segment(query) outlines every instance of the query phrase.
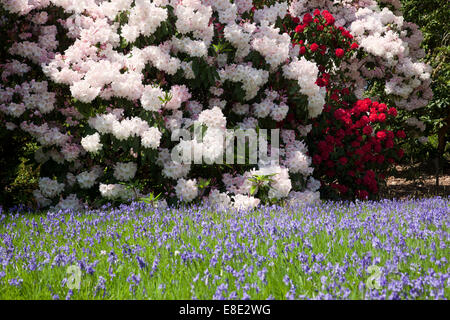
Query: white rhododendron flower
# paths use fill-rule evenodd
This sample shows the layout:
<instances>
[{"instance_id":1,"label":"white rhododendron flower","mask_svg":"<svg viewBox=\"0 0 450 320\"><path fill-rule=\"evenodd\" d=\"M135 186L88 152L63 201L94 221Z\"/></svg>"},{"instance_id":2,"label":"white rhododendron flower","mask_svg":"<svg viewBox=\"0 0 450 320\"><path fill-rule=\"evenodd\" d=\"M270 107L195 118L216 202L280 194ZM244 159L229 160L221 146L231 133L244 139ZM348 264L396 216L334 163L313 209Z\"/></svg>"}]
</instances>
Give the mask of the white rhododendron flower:
<instances>
[{"instance_id":1,"label":"white rhododendron flower","mask_svg":"<svg viewBox=\"0 0 450 320\"><path fill-rule=\"evenodd\" d=\"M114 165L114 174L113 174L116 179L120 181L127 181L131 180L135 176L137 169L137 164L132 162L125 163L119 162Z\"/></svg>"},{"instance_id":2,"label":"white rhododendron flower","mask_svg":"<svg viewBox=\"0 0 450 320\"><path fill-rule=\"evenodd\" d=\"M47 177L44 177L39 179L39 187L40 191L44 197L51 198L52 198L58 195L64 190L65 184L63 183L58 183L58 181L54 180L51 179Z\"/></svg>"},{"instance_id":3,"label":"white rhododendron flower","mask_svg":"<svg viewBox=\"0 0 450 320\"><path fill-rule=\"evenodd\" d=\"M133 193L132 190L128 189L123 185L119 184L100 184L99 186L99 190L102 196L102 197L106 198L110 200L116 200L118 199L127 200L133 197Z\"/></svg>"},{"instance_id":4,"label":"white rhododendron flower","mask_svg":"<svg viewBox=\"0 0 450 320\"><path fill-rule=\"evenodd\" d=\"M230 196L226 193L222 193L216 189L212 189L208 197L209 202L212 208L218 211L219 212L225 211L230 208L231 208L232 204Z\"/></svg>"},{"instance_id":5,"label":"white rhododendron flower","mask_svg":"<svg viewBox=\"0 0 450 320\"><path fill-rule=\"evenodd\" d=\"M226 119L223 114L220 108L216 107L211 108L213 109L203 111L199 114L198 121L203 124L210 128L220 128L224 129L226 126Z\"/></svg>"},{"instance_id":6,"label":"white rhododendron flower","mask_svg":"<svg viewBox=\"0 0 450 320\"><path fill-rule=\"evenodd\" d=\"M176 194L179 199L185 202L190 202L195 199L198 195L198 190L197 183L196 179L192 179L186 180L182 178L178 180L177 184L175 187Z\"/></svg>"},{"instance_id":7,"label":"white rhododendron flower","mask_svg":"<svg viewBox=\"0 0 450 320\"><path fill-rule=\"evenodd\" d=\"M251 210L255 208L260 204L260 200L254 197L244 195L240 194L236 194L238 195L233 196L233 207L238 210L244 210L242 211Z\"/></svg>"},{"instance_id":8,"label":"white rhododendron flower","mask_svg":"<svg viewBox=\"0 0 450 320\"><path fill-rule=\"evenodd\" d=\"M71 194L65 198L60 200L58 204L55 207L55 209L60 210L72 210L74 211L81 210L83 206L82 205L81 201L77 198L76 194Z\"/></svg>"},{"instance_id":9,"label":"white rhododendron flower","mask_svg":"<svg viewBox=\"0 0 450 320\"><path fill-rule=\"evenodd\" d=\"M141 138L142 146L146 148L157 149L155 148L159 147L162 134L161 133L156 127L152 127L142 133Z\"/></svg>"},{"instance_id":10,"label":"white rhododendron flower","mask_svg":"<svg viewBox=\"0 0 450 320\"><path fill-rule=\"evenodd\" d=\"M87 152L96 153L104 146L100 143L100 137L99 133L94 133L93 135L89 135L85 137L81 140L81 144L82 146Z\"/></svg>"},{"instance_id":11,"label":"white rhododendron flower","mask_svg":"<svg viewBox=\"0 0 450 320\"><path fill-rule=\"evenodd\" d=\"M160 110L163 104L164 103L160 100L166 96L164 92L160 87L145 86L141 98L141 103L144 109L150 111L156 111Z\"/></svg>"}]
</instances>

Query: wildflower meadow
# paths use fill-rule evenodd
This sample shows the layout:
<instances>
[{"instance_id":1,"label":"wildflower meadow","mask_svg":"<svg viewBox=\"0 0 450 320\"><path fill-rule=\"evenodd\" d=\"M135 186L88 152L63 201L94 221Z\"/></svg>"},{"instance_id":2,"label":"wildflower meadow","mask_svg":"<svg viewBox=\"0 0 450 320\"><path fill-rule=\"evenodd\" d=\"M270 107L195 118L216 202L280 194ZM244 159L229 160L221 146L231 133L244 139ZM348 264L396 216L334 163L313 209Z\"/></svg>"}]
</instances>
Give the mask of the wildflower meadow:
<instances>
[{"instance_id":1,"label":"wildflower meadow","mask_svg":"<svg viewBox=\"0 0 450 320\"><path fill-rule=\"evenodd\" d=\"M0 0L0 137L2 153L0 179L0 299L63 300L267 300L344 300L443 300L449 298L449 227L450 199L448 191L419 198L385 198L386 183L395 171L422 152L435 159L436 185L449 157L445 141L450 123L443 110L447 99L441 90L448 64L444 39L440 65L429 57L430 36L420 26L405 19L402 4L412 6L408 0Z\"/></svg>"}]
</instances>

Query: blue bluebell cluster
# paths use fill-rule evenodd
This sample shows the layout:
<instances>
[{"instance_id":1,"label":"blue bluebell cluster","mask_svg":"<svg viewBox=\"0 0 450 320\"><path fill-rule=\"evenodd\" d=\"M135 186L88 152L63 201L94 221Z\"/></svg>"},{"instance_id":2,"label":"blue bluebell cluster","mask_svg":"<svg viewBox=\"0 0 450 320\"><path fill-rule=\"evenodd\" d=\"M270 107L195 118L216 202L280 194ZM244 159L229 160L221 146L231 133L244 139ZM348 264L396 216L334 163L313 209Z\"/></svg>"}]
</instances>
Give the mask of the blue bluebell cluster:
<instances>
[{"instance_id":1,"label":"blue bluebell cluster","mask_svg":"<svg viewBox=\"0 0 450 320\"><path fill-rule=\"evenodd\" d=\"M59 299L169 299L446 299L450 298L449 231L450 198L436 198L420 200L393 200L353 202L324 202L313 206L293 207L266 206L254 211L231 211L219 213L212 208L195 206L180 208L157 209L141 202L115 208L106 206L98 210L80 212L66 211L34 213L18 208L14 211L0 213L0 298ZM81 272L80 288L67 287L70 280L66 269L70 266L78 267Z\"/></svg>"}]
</instances>

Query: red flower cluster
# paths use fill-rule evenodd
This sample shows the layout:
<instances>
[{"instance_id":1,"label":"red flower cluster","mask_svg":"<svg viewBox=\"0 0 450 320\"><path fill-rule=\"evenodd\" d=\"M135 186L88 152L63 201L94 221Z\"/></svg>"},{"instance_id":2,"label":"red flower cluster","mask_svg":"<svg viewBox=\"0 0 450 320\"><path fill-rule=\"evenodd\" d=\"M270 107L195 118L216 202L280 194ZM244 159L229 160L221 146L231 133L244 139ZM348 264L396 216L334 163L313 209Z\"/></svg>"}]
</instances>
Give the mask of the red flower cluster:
<instances>
[{"instance_id":1,"label":"red flower cluster","mask_svg":"<svg viewBox=\"0 0 450 320\"><path fill-rule=\"evenodd\" d=\"M300 55L313 54L318 53L322 56L326 55L333 46L336 49L330 52L334 53L334 58L343 59L347 51L357 50L359 46L355 43L352 43L353 36L344 28L335 26L335 17L326 10L321 11L317 9L314 11L313 16L308 13L304 15L302 20L296 17L292 19L292 22L296 24L294 28L295 32L292 36L294 40L294 44L298 44L300 47ZM343 46L339 47L334 46L338 42L342 42ZM315 41L309 41L313 38ZM327 58L330 62L332 59ZM304 44L308 42L311 44ZM310 40L305 42L306 39Z\"/></svg>"},{"instance_id":2,"label":"red flower cluster","mask_svg":"<svg viewBox=\"0 0 450 320\"><path fill-rule=\"evenodd\" d=\"M343 80L345 75L336 70L335 66L352 57L345 54L359 49L359 45L353 41L353 37L349 31L342 27L336 27L334 17L327 11L314 10L313 15L307 14L301 19L294 19L294 43L300 46L299 55L306 55L309 60L314 60L319 66L320 72L316 84L321 87L325 87L327 91L327 101L322 114L314 121L312 130L308 135L307 140L309 151L312 157L315 177L321 181L322 185L321 192L323 197L352 199L356 197L364 199L377 194L389 166L403 156L403 151L398 148L397 141L406 137L403 131L394 132L389 129L390 123L397 115L397 110L393 107L389 108L386 104L377 102L370 99L358 100L352 92L352 86Z\"/></svg>"},{"instance_id":3,"label":"red flower cluster","mask_svg":"<svg viewBox=\"0 0 450 320\"><path fill-rule=\"evenodd\" d=\"M396 139L405 138L405 134L402 130L395 133L387 128L388 120L396 116L395 108L388 109L386 105L369 99L357 101L352 108L346 108L344 103L339 99L325 106L323 114L317 120L316 124L309 137L309 149L311 153L316 175L328 189L329 193L338 193L340 197L353 198L355 195L360 198L366 198L370 195L379 193L379 184L384 178L384 173L389 165L403 156L403 151L396 146ZM340 97L345 97L341 90Z\"/></svg>"}]
</instances>

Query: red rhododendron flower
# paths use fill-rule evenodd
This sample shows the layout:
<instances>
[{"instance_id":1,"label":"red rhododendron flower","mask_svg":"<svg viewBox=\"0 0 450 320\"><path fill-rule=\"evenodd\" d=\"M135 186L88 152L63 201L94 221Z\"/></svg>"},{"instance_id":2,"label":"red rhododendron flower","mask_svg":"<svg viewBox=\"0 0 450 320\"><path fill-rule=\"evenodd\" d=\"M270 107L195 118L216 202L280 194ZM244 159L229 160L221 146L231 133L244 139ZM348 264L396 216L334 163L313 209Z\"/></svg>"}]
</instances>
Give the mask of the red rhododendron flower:
<instances>
[{"instance_id":1,"label":"red rhododendron flower","mask_svg":"<svg viewBox=\"0 0 450 320\"><path fill-rule=\"evenodd\" d=\"M333 136L328 135L325 137L325 141L330 145L330 144L334 144L335 140Z\"/></svg>"},{"instance_id":2,"label":"red rhododendron flower","mask_svg":"<svg viewBox=\"0 0 450 320\"><path fill-rule=\"evenodd\" d=\"M333 93L330 97L330 99L335 101L339 101L339 96L337 94Z\"/></svg>"},{"instance_id":3,"label":"red rhododendron flower","mask_svg":"<svg viewBox=\"0 0 450 320\"><path fill-rule=\"evenodd\" d=\"M335 19L334 16L329 13L329 11L325 10L322 11L322 16L324 17L327 22L327 25L331 25L335 23Z\"/></svg>"},{"instance_id":4,"label":"red rhododendron flower","mask_svg":"<svg viewBox=\"0 0 450 320\"><path fill-rule=\"evenodd\" d=\"M396 115L397 117L397 109L393 107L392 107L388 110L388 114L395 117Z\"/></svg>"},{"instance_id":5,"label":"red rhododendron flower","mask_svg":"<svg viewBox=\"0 0 450 320\"><path fill-rule=\"evenodd\" d=\"M368 122L370 122L368 117L366 116L362 116L360 120L363 125L366 125L370 123Z\"/></svg>"},{"instance_id":6,"label":"red rhododendron flower","mask_svg":"<svg viewBox=\"0 0 450 320\"><path fill-rule=\"evenodd\" d=\"M378 111L381 112L385 112L387 111L387 107L386 104L382 103L378 105Z\"/></svg>"},{"instance_id":7,"label":"red rhododendron flower","mask_svg":"<svg viewBox=\"0 0 450 320\"><path fill-rule=\"evenodd\" d=\"M367 199L369 194L368 193L366 190L358 190L357 193L358 198L361 199Z\"/></svg>"},{"instance_id":8,"label":"red rhododendron flower","mask_svg":"<svg viewBox=\"0 0 450 320\"><path fill-rule=\"evenodd\" d=\"M313 123L314 129L308 135L312 162L315 168L314 176L322 182L323 192L326 197L329 192L332 197L340 196L350 199L355 197L366 199L379 191L379 183L385 178L380 173L386 171L389 164L393 163L402 155L395 143L395 137L406 136L404 132L393 132L387 129L390 125L391 116L398 115L395 107L388 108L387 104L369 99L354 100L353 85L342 88L345 82L340 80L340 75L331 72L333 65L333 60L342 59L348 59L345 53L359 48L349 31L342 27L334 27L335 19L327 10L322 11L323 20L319 15L319 10L314 10L314 17L309 14L305 15L301 27L297 26L296 30L305 29L312 22L316 22L316 28L308 29L309 45L297 42L300 47L300 55L319 51L324 57L314 54L319 70L316 83L319 87L324 87L327 93L325 106L321 115ZM324 18L330 27L325 29ZM397 153L398 157L392 158L392 152ZM343 165L347 170L338 170ZM295 35L296 39L303 36ZM361 186L355 189L355 185Z\"/></svg>"},{"instance_id":9,"label":"red rhododendron flower","mask_svg":"<svg viewBox=\"0 0 450 320\"><path fill-rule=\"evenodd\" d=\"M378 153L381 152L382 148L382 147L380 143L376 143L374 146L374 151Z\"/></svg>"},{"instance_id":10,"label":"red rhododendron flower","mask_svg":"<svg viewBox=\"0 0 450 320\"><path fill-rule=\"evenodd\" d=\"M404 131L402 130L397 131L397 134L396 134L398 138L406 138L406 135Z\"/></svg>"},{"instance_id":11,"label":"red rhododendron flower","mask_svg":"<svg viewBox=\"0 0 450 320\"><path fill-rule=\"evenodd\" d=\"M305 26L301 24L300 24L295 28L295 32L298 33L303 33L305 29Z\"/></svg>"},{"instance_id":12,"label":"red rhododendron flower","mask_svg":"<svg viewBox=\"0 0 450 320\"><path fill-rule=\"evenodd\" d=\"M334 117L338 120L340 120L346 116L347 114L345 110L341 108L337 109L334 113Z\"/></svg>"},{"instance_id":13,"label":"red rhododendron flower","mask_svg":"<svg viewBox=\"0 0 450 320\"><path fill-rule=\"evenodd\" d=\"M384 122L386 119L386 114L384 113L380 113L379 115L378 113L377 120L380 122Z\"/></svg>"},{"instance_id":14,"label":"red rhododendron flower","mask_svg":"<svg viewBox=\"0 0 450 320\"><path fill-rule=\"evenodd\" d=\"M385 146L385 147L389 149L394 147L394 143L393 140L387 140Z\"/></svg>"},{"instance_id":15,"label":"red rhododendron flower","mask_svg":"<svg viewBox=\"0 0 450 320\"><path fill-rule=\"evenodd\" d=\"M318 50L319 49L319 45L315 43L313 43L312 45L311 43L310 49L313 53L314 52Z\"/></svg>"},{"instance_id":16,"label":"red rhododendron flower","mask_svg":"<svg viewBox=\"0 0 450 320\"><path fill-rule=\"evenodd\" d=\"M339 161L342 165L346 165L348 161L349 160L345 157L341 157L339 160Z\"/></svg>"},{"instance_id":17,"label":"red rhododendron flower","mask_svg":"<svg viewBox=\"0 0 450 320\"><path fill-rule=\"evenodd\" d=\"M308 13L303 17L303 23L309 24L310 23L313 21L313 17Z\"/></svg>"},{"instance_id":18,"label":"red rhododendron flower","mask_svg":"<svg viewBox=\"0 0 450 320\"><path fill-rule=\"evenodd\" d=\"M301 55L304 55L306 52L307 51L305 46L301 46L299 52Z\"/></svg>"},{"instance_id":19,"label":"red rhododendron flower","mask_svg":"<svg viewBox=\"0 0 450 320\"><path fill-rule=\"evenodd\" d=\"M331 168L335 166L333 161L331 160L327 160L326 162L326 166L329 168Z\"/></svg>"},{"instance_id":20,"label":"red rhododendron flower","mask_svg":"<svg viewBox=\"0 0 450 320\"><path fill-rule=\"evenodd\" d=\"M378 117L376 113L371 113L369 116L369 121L372 122L376 122L378 119Z\"/></svg>"},{"instance_id":21,"label":"red rhododendron flower","mask_svg":"<svg viewBox=\"0 0 450 320\"><path fill-rule=\"evenodd\" d=\"M322 161L322 158L318 155L317 154L313 156L312 159L313 164L319 165Z\"/></svg>"},{"instance_id":22,"label":"red rhododendron flower","mask_svg":"<svg viewBox=\"0 0 450 320\"><path fill-rule=\"evenodd\" d=\"M342 58L345 54L345 51L343 49L339 48L337 49L336 49L335 53L338 58Z\"/></svg>"},{"instance_id":23,"label":"red rhododendron flower","mask_svg":"<svg viewBox=\"0 0 450 320\"><path fill-rule=\"evenodd\" d=\"M376 134L377 138L380 138L378 139L383 140L387 138L386 132L382 131L378 131Z\"/></svg>"},{"instance_id":24,"label":"red rhododendron flower","mask_svg":"<svg viewBox=\"0 0 450 320\"><path fill-rule=\"evenodd\" d=\"M323 78L319 78L316 80L316 84L320 87L325 87L326 85L326 84Z\"/></svg>"},{"instance_id":25,"label":"red rhododendron flower","mask_svg":"<svg viewBox=\"0 0 450 320\"><path fill-rule=\"evenodd\" d=\"M339 129L336 133L336 137L339 139L343 139L344 138L346 134L344 130L343 129Z\"/></svg>"},{"instance_id":26,"label":"red rhododendron flower","mask_svg":"<svg viewBox=\"0 0 450 320\"><path fill-rule=\"evenodd\" d=\"M353 39L353 35L350 35L352 34L348 31L344 29L344 31L342 31L342 35L345 37L349 39Z\"/></svg>"},{"instance_id":27,"label":"red rhododendron flower","mask_svg":"<svg viewBox=\"0 0 450 320\"><path fill-rule=\"evenodd\" d=\"M347 186L338 184L337 187L337 188L339 191L339 192L343 194L347 192L349 188Z\"/></svg>"},{"instance_id":28,"label":"red rhododendron flower","mask_svg":"<svg viewBox=\"0 0 450 320\"><path fill-rule=\"evenodd\" d=\"M373 132L373 128L372 127L368 125L369 126L365 126L363 129L363 134L368 135L369 135Z\"/></svg>"}]
</instances>

